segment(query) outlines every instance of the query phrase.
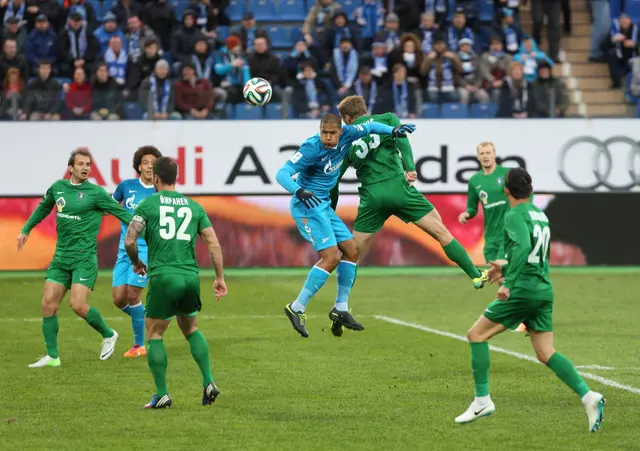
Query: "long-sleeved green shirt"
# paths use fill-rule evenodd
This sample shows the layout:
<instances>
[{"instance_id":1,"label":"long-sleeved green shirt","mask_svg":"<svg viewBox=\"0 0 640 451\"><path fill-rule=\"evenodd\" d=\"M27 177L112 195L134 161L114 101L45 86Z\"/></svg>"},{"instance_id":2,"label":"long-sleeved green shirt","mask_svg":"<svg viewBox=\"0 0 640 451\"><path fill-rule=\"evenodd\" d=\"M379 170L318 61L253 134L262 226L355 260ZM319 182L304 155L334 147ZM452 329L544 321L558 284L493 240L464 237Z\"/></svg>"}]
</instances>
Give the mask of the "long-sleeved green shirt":
<instances>
[{"instance_id":1,"label":"long-sleeved green shirt","mask_svg":"<svg viewBox=\"0 0 640 451\"><path fill-rule=\"evenodd\" d=\"M131 221L132 215L121 207L103 188L87 181L78 185L72 184L70 180L58 180L51 185L41 202L32 214L22 229L22 233L27 234L49 215L54 207L56 211L56 224L57 240L54 258L62 262L72 262L95 256L97 251L97 236L100 230L104 213L111 214L127 225Z\"/></svg>"},{"instance_id":2,"label":"long-sleeved green shirt","mask_svg":"<svg viewBox=\"0 0 640 451\"><path fill-rule=\"evenodd\" d=\"M501 243L504 237L504 218L510 207L504 190L505 180L508 168L497 165L494 171L490 174L485 174L482 170L473 175L468 182L467 212L472 219L477 213L478 209L478 203L481 202L484 212L484 236L486 245L490 246Z\"/></svg>"}]
</instances>

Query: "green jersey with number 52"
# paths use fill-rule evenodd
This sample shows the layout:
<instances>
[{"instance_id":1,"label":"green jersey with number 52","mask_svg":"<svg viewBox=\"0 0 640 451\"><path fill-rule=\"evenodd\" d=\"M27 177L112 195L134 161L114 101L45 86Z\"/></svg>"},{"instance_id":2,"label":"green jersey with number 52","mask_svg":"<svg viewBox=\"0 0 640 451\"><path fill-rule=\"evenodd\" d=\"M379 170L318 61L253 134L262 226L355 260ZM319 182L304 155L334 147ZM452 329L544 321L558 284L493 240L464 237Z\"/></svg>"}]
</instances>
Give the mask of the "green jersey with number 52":
<instances>
[{"instance_id":1,"label":"green jersey with number 52","mask_svg":"<svg viewBox=\"0 0 640 451\"><path fill-rule=\"evenodd\" d=\"M517 288L527 289L533 285L542 283L547 284L551 287L551 282L549 278L549 266L550 242L551 238L549 221L545 213L531 203L522 203L509 210L505 216L505 249L507 256L508 264L503 274L505 276L504 285L510 289Z\"/></svg>"},{"instance_id":2,"label":"green jersey with number 52","mask_svg":"<svg viewBox=\"0 0 640 451\"><path fill-rule=\"evenodd\" d=\"M146 224L144 238L148 246L149 273L150 277L162 274L197 274L199 270L195 251L196 239L200 231L212 225L203 207L198 203L175 191L161 191L145 199L135 210L134 217L142 218Z\"/></svg>"}]
</instances>

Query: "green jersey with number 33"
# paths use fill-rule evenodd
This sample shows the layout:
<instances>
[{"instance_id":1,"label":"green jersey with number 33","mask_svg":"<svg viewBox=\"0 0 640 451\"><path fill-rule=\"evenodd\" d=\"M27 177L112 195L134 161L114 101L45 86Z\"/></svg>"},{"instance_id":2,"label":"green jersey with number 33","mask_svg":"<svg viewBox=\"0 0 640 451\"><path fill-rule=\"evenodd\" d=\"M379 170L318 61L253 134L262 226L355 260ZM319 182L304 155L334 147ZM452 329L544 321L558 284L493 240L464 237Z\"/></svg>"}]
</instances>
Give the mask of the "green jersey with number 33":
<instances>
[{"instance_id":1,"label":"green jersey with number 33","mask_svg":"<svg viewBox=\"0 0 640 451\"><path fill-rule=\"evenodd\" d=\"M531 203L522 203L509 210L505 216L505 249L507 256L508 264L503 274L505 276L504 285L511 289L515 288L526 289L537 284L548 284L551 289L551 282L549 278L549 268L550 242L551 238L549 221L545 213Z\"/></svg>"},{"instance_id":2,"label":"green jersey with number 33","mask_svg":"<svg viewBox=\"0 0 640 451\"><path fill-rule=\"evenodd\" d=\"M141 218L147 224L143 235L148 247L149 274L151 277L162 274L193 274L199 271L195 251L196 239L200 231L212 225L204 209L198 203L175 191L161 191L143 200L134 213L134 219Z\"/></svg>"}]
</instances>

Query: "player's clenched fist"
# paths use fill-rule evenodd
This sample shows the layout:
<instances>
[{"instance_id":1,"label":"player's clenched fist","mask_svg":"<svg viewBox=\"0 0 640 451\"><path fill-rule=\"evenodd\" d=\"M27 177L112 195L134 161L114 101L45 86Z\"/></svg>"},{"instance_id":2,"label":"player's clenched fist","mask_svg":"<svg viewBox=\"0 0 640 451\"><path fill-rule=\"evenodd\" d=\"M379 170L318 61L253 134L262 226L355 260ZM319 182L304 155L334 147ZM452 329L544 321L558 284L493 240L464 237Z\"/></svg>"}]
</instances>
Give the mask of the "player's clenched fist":
<instances>
[{"instance_id":1,"label":"player's clenched fist","mask_svg":"<svg viewBox=\"0 0 640 451\"><path fill-rule=\"evenodd\" d=\"M23 248L29 236L23 233L20 233L17 238L17 248L18 252L22 251Z\"/></svg>"},{"instance_id":2,"label":"player's clenched fist","mask_svg":"<svg viewBox=\"0 0 640 451\"><path fill-rule=\"evenodd\" d=\"M213 289L216 297L219 303L221 297L226 296L227 294L227 287L225 282L223 278L217 278L214 280Z\"/></svg>"}]
</instances>

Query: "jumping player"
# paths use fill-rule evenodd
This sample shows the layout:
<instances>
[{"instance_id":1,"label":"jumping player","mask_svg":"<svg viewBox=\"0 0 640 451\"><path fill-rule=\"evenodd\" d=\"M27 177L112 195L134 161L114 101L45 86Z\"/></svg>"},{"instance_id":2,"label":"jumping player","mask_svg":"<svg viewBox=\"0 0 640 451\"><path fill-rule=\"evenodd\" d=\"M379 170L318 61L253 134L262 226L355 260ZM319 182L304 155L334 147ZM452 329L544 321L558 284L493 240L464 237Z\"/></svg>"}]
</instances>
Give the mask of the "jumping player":
<instances>
[{"instance_id":1,"label":"jumping player","mask_svg":"<svg viewBox=\"0 0 640 451\"><path fill-rule=\"evenodd\" d=\"M99 311L88 304L88 298L95 285L98 270L97 257L97 236L100 230L104 213L111 214L127 225L133 216L126 211L101 187L88 182L88 178L92 165L92 156L86 148L80 148L72 152L68 162L68 170L71 176L69 180L59 180L53 183L47 191L42 201L32 214L17 238L19 252L24 247L30 232L56 208L56 223L57 241L54 255L45 277L42 311L43 316L42 329L47 353L30 366L30 368L47 367L57 367L61 365L58 349L58 334L59 326L57 311L66 293L70 290L70 304L75 313L103 336L100 354L100 360L107 360L113 354L118 337L117 332L108 327Z\"/></svg>"},{"instance_id":2,"label":"jumping player","mask_svg":"<svg viewBox=\"0 0 640 451\"><path fill-rule=\"evenodd\" d=\"M362 262L366 253L370 247L375 233L379 231L390 216L394 215L406 222L412 222L433 237L439 242L448 258L456 263L472 280L475 288L481 288L487 280L486 275L475 267L464 248L452 235L443 223L439 213L429 201L412 185L417 176L410 143L406 137L395 140L375 134L371 134L354 142L341 168L339 179L343 176L349 166L353 166L361 185L359 189L360 203L354 226L354 236L360 252L359 262ZM367 110L363 97L357 96L349 96L342 100L338 107L342 119L347 124L363 125L380 123L396 126L400 124L398 117L391 113L371 116L366 114ZM339 186L337 182L331 193L333 209L337 206Z\"/></svg>"},{"instance_id":3,"label":"jumping player","mask_svg":"<svg viewBox=\"0 0 640 451\"><path fill-rule=\"evenodd\" d=\"M190 351L201 372L203 383L202 405L211 405L220 392L214 381L211 368L208 343L198 328L196 315L201 309L199 270L195 252L196 236L200 236L208 247L216 275L212 288L218 300L227 293L224 276L222 251L217 237L205 210L196 202L175 191L178 167L173 158L159 157L153 165L153 183L157 193L144 200L136 209L125 238L125 249L137 274L147 274L147 266L139 257L138 245L140 236L144 235L148 247L150 284L146 299L146 329L148 341L147 361L155 382L156 391L146 408L165 408L173 405L167 389L166 373L168 362L163 340L163 336L173 317L177 317L178 326L189 343Z\"/></svg>"},{"instance_id":4,"label":"jumping player","mask_svg":"<svg viewBox=\"0 0 640 451\"><path fill-rule=\"evenodd\" d=\"M130 260L125 251L124 243L127 227L123 223L117 259L113 272L112 294L114 304L125 313L131 317L134 339L133 347L124 353L124 357L134 357L147 355L144 345L144 307L140 301L141 294L147 284L147 275L136 274L133 270ZM159 150L152 146L145 146L138 149L133 155L133 168L140 177L124 180L118 185L113 195L114 199L122 204L127 211L133 213L142 200L155 193L153 185L153 165L157 158L162 156ZM147 261L147 245L141 237L138 244L140 258L146 265Z\"/></svg>"},{"instance_id":5,"label":"jumping player","mask_svg":"<svg viewBox=\"0 0 640 451\"><path fill-rule=\"evenodd\" d=\"M489 305L467 334L470 345L472 370L476 396L467 411L455 419L456 423L464 424L492 414L496 408L489 394L489 379L490 359L488 339L524 322L528 330L533 347L539 360L548 367L581 398L588 417L589 431L596 432L602 424L605 399L602 394L591 391L574 367L570 360L555 350L552 323L554 292L550 278L548 261L551 232L547 216L529 201L532 191L532 180L526 169L516 168L508 171L505 178L505 193L511 208L505 216L505 240L506 260L492 261L488 276L491 283L498 281L502 284L497 293L497 299Z\"/></svg>"},{"instance_id":6,"label":"jumping player","mask_svg":"<svg viewBox=\"0 0 640 451\"><path fill-rule=\"evenodd\" d=\"M342 335L342 326L352 330L364 330L363 326L354 319L348 308L348 298L356 277L356 267L358 259L358 248L349 230L330 207L329 191L336 184L343 161L353 141L372 133L383 135L390 135L394 138L404 137L416 129L412 124L392 126L375 123L342 126L340 117L329 113L321 120L319 133L307 139L295 154L276 174L277 182L293 195L290 206L292 216L301 234L314 248L320 254L320 260L312 267L303 288L295 301L285 306L285 313L290 320L293 327L302 337L308 337L305 311L307 303L324 284L330 273L337 269L338 291L335 304L329 315L332 322L332 332L337 336ZM295 173L299 174L296 182L291 178Z\"/></svg>"}]
</instances>

